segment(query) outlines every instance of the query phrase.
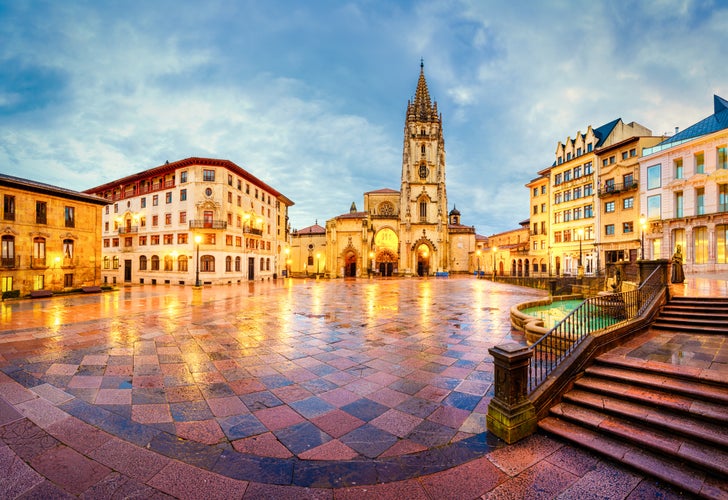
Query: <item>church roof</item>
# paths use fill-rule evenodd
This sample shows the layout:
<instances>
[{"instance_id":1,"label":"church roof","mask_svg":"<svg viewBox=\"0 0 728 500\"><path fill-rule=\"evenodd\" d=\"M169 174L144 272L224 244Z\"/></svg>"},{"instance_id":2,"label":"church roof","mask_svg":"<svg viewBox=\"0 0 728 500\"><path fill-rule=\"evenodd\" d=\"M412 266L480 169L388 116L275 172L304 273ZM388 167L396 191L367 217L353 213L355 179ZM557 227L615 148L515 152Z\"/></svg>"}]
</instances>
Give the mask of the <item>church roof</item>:
<instances>
[{"instance_id":1,"label":"church roof","mask_svg":"<svg viewBox=\"0 0 728 500\"><path fill-rule=\"evenodd\" d=\"M325 234L326 232L325 228L317 224L301 229L296 232L296 234Z\"/></svg>"},{"instance_id":2,"label":"church roof","mask_svg":"<svg viewBox=\"0 0 728 500\"><path fill-rule=\"evenodd\" d=\"M399 191L388 188L383 188L381 189L375 190L364 193L366 194L399 194Z\"/></svg>"},{"instance_id":3,"label":"church roof","mask_svg":"<svg viewBox=\"0 0 728 500\"><path fill-rule=\"evenodd\" d=\"M342 214L334 218L339 219L349 219L364 218L369 214L366 212L351 212L343 214Z\"/></svg>"}]
</instances>

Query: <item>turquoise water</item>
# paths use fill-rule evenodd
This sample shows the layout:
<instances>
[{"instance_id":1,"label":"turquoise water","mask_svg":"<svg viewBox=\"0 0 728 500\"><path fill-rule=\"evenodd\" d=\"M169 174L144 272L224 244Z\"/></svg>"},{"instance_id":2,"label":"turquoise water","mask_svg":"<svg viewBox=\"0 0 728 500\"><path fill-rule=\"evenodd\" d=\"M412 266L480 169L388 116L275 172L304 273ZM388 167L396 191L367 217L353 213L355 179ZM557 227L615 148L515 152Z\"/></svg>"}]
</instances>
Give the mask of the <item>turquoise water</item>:
<instances>
[{"instance_id":1,"label":"turquoise water","mask_svg":"<svg viewBox=\"0 0 728 500\"><path fill-rule=\"evenodd\" d=\"M574 300L555 301L551 304L531 307L520 310L524 314L542 319L546 328L552 328L560 321L580 305L584 301L578 299Z\"/></svg>"}]
</instances>

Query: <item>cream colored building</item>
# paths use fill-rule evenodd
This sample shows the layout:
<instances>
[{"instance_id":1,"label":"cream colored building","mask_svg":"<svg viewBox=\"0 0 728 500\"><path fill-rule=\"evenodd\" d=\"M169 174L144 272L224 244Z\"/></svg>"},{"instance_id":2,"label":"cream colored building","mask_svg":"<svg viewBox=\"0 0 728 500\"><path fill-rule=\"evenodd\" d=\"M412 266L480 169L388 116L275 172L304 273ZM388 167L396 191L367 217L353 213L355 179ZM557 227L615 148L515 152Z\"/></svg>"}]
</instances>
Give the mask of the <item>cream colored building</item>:
<instances>
[{"instance_id":1,"label":"cream colored building","mask_svg":"<svg viewBox=\"0 0 728 500\"><path fill-rule=\"evenodd\" d=\"M15 292L24 297L33 291L44 290L54 292L99 285L101 278L101 243L98 237L101 233L102 207L107 203L103 199L74 191L29 180L0 174L0 197L3 201L3 210L0 222L1 253L0 268L0 278L3 294L10 295Z\"/></svg>"},{"instance_id":2,"label":"cream colored building","mask_svg":"<svg viewBox=\"0 0 728 500\"><path fill-rule=\"evenodd\" d=\"M321 274L326 271L326 229L316 222L314 225L298 230L292 230L290 237L290 250L286 251L287 255L287 276L293 276L297 277Z\"/></svg>"},{"instance_id":3,"label":"cream colored building","mask_svg":"<svg viewBox=\"0 0 728 500\"><path fill-rule=\"evenodd\" d=\"M551 194L549 238L549 249L550 272L555 275L568 275L577 276L583 273L589 275L597 273L605 264L599 250L602 235L601 212L596 187L602 166L600 152L631 137L651 136L650 130L634 122L625 125L620 118L594 129L590 125L585 133L577 132L575 138L567 138L565 142L558 142L555 154L556 159L553 165L539 172L540 176L549 178L549 190ZM606 168L611 165L608 155Z\"/></svg>"},{"instance_id":4,"label":"cream colored building","mask_svg":"<svg viewBox=\"0 0 728 500\"><path fill-rule=\"evenodd\" d=\"M525 274L533 276L549 276L549 250L550 252L549 234L550 188L548 176L542 175L529 182L526 186L529 190L531 212L529 221L530 225L529 254L530 266L526 266Z\"/></svg>"},{"instance_id":5,"label":"cream colored building","mask_svg":"<svg viewBox=\"0 0 728 500\"><path fill-rule=\"evenodd\" d=\"M272 187L229 160L202 158L186 158L125 177L85 191L103 197L108 205L104 208L102 224L99 234L103 243L102 275L104 283L199 285L233 283L277 277L286 266L286 249L288 245L288 209L294 203Z\"/></svg>"},{"instance_id":6,"label":"cream colored building","mask_svg":"<svg viewBox=\"0 0 728 500\"><path fill-rule=\"evenodd\" d=\"M497 276L505 276L522 277L530 275L530 264L529 243L530 239L529 220L521 222L521 228L491 235L487 237L488 247L483 251L485 273L492 276L494 268Z\"/></svg>"},{"instance_id":7,"label":"cream colored building","mask_svg":"<svg viewBox=\"0 0 728 500\"><path fill-rule=\"evenodd\" d=\"M332 277L350 277L372 274L379 276L424 276L458 272L472 272L476 248L474 227L462 225L460 212L455 208L448 212L446 185L446 160L441 116L438 112L437 103L431 101L422 64L414 98L408 102L404 131L403 158L399 190L381 189L365 193L363 211L358 211L354 203L348 212L326 221L326 273Z\"/></svg>"},{"instance_id":8,"label":"cream colored building","mask_svg":"<svg viewBox=\"0 0 728 500\"><path fill-rule=\"evenodd\" d=\"M608 264L620 261L635 263L641 256L641 216L639 189L639 159L644 148L651 147L662 141L665 137L641 136L632 136L598 150L599 164L597 179L597 194L599 202L600 224L597 246L602 266Z\"/></svg>"},{"instance_id":9,"label":"cream colored building","mask_svg":"<svg viewBox=\"0 0 728 500\"><path fill-rule=\"evenodd\" d=\"M645 150L639 164L641 174L640 185L641 200L647 223L645 238L645 258L670 258L677 245L681 246L686 272L728 272L728 101L716 95L714 99L714 113L706 118L677 133L663 142Z\"/></svg>"}]
</instances>

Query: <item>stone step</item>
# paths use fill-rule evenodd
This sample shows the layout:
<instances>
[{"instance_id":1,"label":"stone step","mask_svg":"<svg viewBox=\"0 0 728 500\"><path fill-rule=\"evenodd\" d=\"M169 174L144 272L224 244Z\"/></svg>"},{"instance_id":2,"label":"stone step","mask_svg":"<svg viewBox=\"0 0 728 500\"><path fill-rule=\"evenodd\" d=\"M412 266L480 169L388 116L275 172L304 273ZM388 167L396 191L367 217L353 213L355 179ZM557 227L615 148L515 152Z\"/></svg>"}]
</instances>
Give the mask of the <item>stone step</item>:
<instances>
[{"instance_id":1,"label":"stone step","mask_svg":"<svg viewBox=\"0 0 728 500\"><path fill-rule=\"evenodd\" d=\"M650 371L644 367L641 372L618 366L605 365L602 359L599 363L589 367L584 371L589 376L623 383L622 388L626 390L638 385L644 390L638 391L643 393L645 389L654 389L660 394L666 394L671 398L682 396L704 401L716 403L728 406L728 383L716 384L694 377L685 376L679 377L669 374ZM728 414L725 419L728 423Z\"/></svg>"},{"instance_id":2,"label":"stone step","mask_svg":"<svg viewBox=\"0 0 728 500\"><path fill-rule=\"evenodd\" d=\"M688 395L675 394L668 390L662 391L651 388L637 387L628 383L619 382L614 380L591 377L582 377L575 382L574 387L587 391L601 393L640 404L656 406L678 413L682 413L693 418L701 419L708 422L721 425L728 425L728 413L724 404L708 401L697 400Z\"/></svg>"},{"instance_id":3,"label":"stone step","mask_svg":"<svg viewBox=\"0 0 728 500\"><path fill-rule=\"evenodd\" d=\"M606 395L575 389L565 394L563 398L565 402L600 411L624 419L641 422L677 436L685 436L699 442L703 442L728 450L728 426L708 422L696 419L689 416L659 407L637 403Z\"/></svg>"},{"instance_id":4,"label":"stone step","mask_svg":"<svg viewBox=\"0 0 728 500\"><path fill-rule=\"evenodd\" d=\"M724 297L694 297L676 296L671 298L670 303L671 304L675 303L680 304L688 303L702 305L721 304L725 306L728 305L728 298Z\"/></svg>"},{"instance_id":5,"label":"stone step","mask_svg":"<svg viewBox=\"0 0 728 500\"><path fill-rule=\"evenodd\" d=\"M703 471L656 453L641 448L581 426L550 415L539 422L539 427L545 431L560 437L575 444L634 468L642 473L655 477L684 491L706 498L728 498L728 482L723 478L716 478L707 474Z\"/></svg>"},{"instance_id":6,"label":"stone step","mask_svg":"<svg viewBox=\"0 0 728 500\"><path fill-rule=\"evenodd\" d=\"M728 335L728 328L719 326L697 325L693 325L680 322L665 321L658 318L649 326L653 330L662 330L672 332L686 333L700 335Z\"/></svg>"},{"instance_id":7,"label":"stone step","mask_svg":"<svg viewBox=\"0 0 728 500\"><path fill-rule=\"evenodd\" d=\"M705 470L718 476L728 477L728 453L718 447L708 444L656 429L635 421L627 420L593 409L567 403L560 403L551 408L550 413L560 418L601 433L630 444L687 463L696 468Z\"/></svg>"},{"instance_id":8,"label":"stone step","mask_svg":"<svg viewBox=\"0 0 728 500\"><path fill-rule=\"evenodd\" d=\"M658 363L647 360L625 356L624 352L630 350L624 347L620 347L599 356L595 361L596 365L620 367L640 373L649 373L665 375L675 378L707 383L712 385L723 386L728 392L728 380L723 372L717 370L666 363Z\"/></svg>"},{"instance_id":9,"label":"stone step","mask_svg":"<svg viewBox=\"0 0 728 500\"><path fill-rule=\"evenodd\" d=\"M676 309L663 309L659 314L660 319L672 318L679 319L687 318L690 319L711 319L714 321L728 321L728 311L723 312L721 311L701 311L694 308Z\"/></svg>"}]
</instances>

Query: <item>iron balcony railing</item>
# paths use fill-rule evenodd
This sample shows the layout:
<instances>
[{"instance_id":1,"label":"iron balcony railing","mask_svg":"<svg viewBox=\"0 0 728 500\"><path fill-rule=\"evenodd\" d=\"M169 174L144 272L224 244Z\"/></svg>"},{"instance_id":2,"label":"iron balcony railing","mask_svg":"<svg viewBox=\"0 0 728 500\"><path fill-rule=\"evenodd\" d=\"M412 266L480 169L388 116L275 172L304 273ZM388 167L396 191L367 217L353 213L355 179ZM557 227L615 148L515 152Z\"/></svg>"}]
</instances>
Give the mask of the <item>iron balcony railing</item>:
<instances>
[{"instance_id":1,"label":"iron balcony railing","mask_svg":"<svg viewBox=\"0 0 728 500\"><path fill-rule=\"evenodd\" d=\"M640 316L664 289L666 285L663 280L663 271L658 266L636 290L592 297L587 299L530 347L533 354L529 361L528 393L530 393L540 386L562 361L570 355L580 343L593 332L619 326Z\"/></svg>"},{"instance_id":2,"label":"iron balcony railing","mask_svg":"<svg viewBox=\"0 0 728 500\"><path fill-rule=\"evenodd\" d=\"M227 229L227 221L223 220L189 220L189 229Z\"/></svg>"},{"instance_id":3,"label":"iron balcony railing","mask_svg":"<svg viewBox=\"0 0 728 500\"><path fill-rule=\"evenodd\" d=\"M263 230L261 229L248 227L244 227L243 229L243 233L248 234L250 234L262 236L263 232Z\"/></svg>"},{"instance_id":4,"label":"iron balcony railing","mask_svg":"<svg viewBox=\"0 0 728 500\"><path fill-rule=\"evenodd\" d=\"M638 189L639 183L636 179L630 182L622 183L606 184L598 187L598 196L601 197L617 194L624 191L629 191Z\"/></svg>"},{"instance_id":5,"label":"iron balcony railing","mask_svg":"<svg viewBox=\"0 0 728 500\"><path fill-rule=\"evenodd\" d=\"M127 227L119 227L119 233L120 235L125 234L138 233L139 231L139 226L131 226Z\"/></svg>"}]
</instances>

